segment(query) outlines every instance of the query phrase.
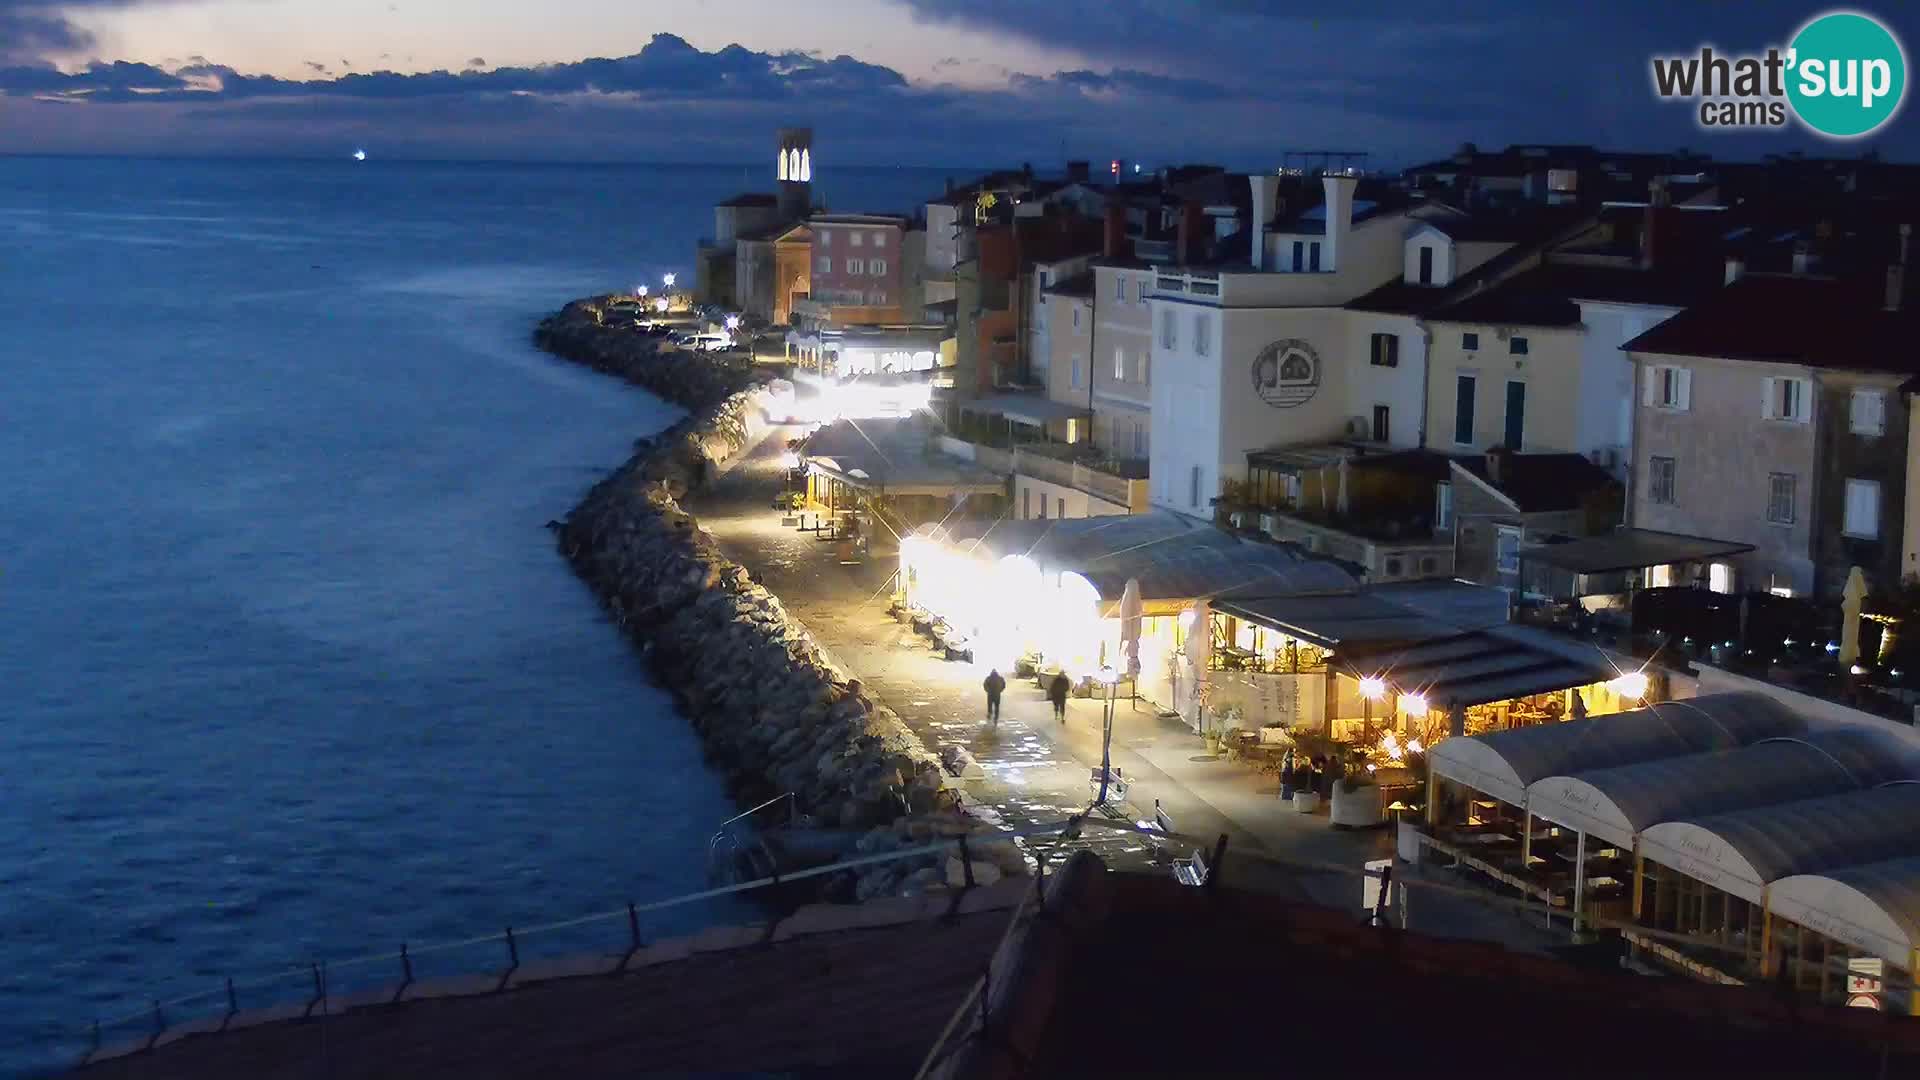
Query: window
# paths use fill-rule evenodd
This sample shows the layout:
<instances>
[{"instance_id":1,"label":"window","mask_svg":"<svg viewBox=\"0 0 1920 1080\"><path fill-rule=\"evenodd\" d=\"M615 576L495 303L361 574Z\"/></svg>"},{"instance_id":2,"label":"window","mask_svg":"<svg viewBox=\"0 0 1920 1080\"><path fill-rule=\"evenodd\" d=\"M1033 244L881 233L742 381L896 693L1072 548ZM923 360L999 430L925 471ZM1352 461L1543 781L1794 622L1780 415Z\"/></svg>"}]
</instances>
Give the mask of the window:
<instances>
[{"instance_id":1,"label":"window","mask_svg":"<svg viewBox=\"0 0 1920 1080\"><path fill-rule=\"evenodd\" d=\"M1435 530L1446 530L1453 527L1453 518L1451 483L1441 482L1435 485L1435 503L1434 524Z\"/></svg>"},{"instance_id":2,"label":"window","mask_svg":"<svg viewBox=\"0 0 1920 1080\"><path fill-rule=\"evenodd\" d=\"M880 276L886 274L887 264L884 259L873 259L868 261L868 274L875 276Z\"/></svg>"},{"instance_id":3,"label":"window","mask_svg":"<svg viewBox=\"0 0 1920 1080\"><path fill-rule=\"evenodd\" d=\"M1770 377L1763 380L1763 418L1803 423L1809 420L1809 391L1808 380L1788 377Z\"/></svg>"},{"instance_id":4,"label":"window","mask_svg":"<svg viewBox=\"0 0 1920 1080\"><path fill-rule=\"evenodd\" d=\"M821 273L830 273L832 268L832 260L830 256L822 255L816 259L816 270Z\"/></svg>"},{"instance_id":5,"label":"window","mask_svg":"<svg viewBox=\"0 0 1920 1080\"><path fill-rule=\"evenodd\" d=\"M1733 569L1730 564L1722 562L1714 562L1709 565L1709 592L1725 595L1733 593Z\"/></svg>"},{"instance_id":6,"label":"window","mask_svg":"<svg viewBox=\"0 0 1920 1080\"><path fill-rule=\"evenodd\" d=\"M1126 278L1122 275L1116 275L1115 280L1115 300L1124 303L1126 296Z\"/></svg>"},{"instance_id":7,"label":"window","mask_svg":"<svg viewBox=\"0 0 1920 1080\"><path fill-rule=\"evenodd\" d=\"M1672 586L1674 577L1672 564L1661 564L1648 568L1648 588L1666 588Z\"/></svg>"},{"instance_id":8,"label":"window","mask_svg":"<svg viewBox=\"0 0 1920 1080\"><path fill-rule=\"evenodd\" d=\"M850 258L845 261L846 273L853 275L860 275L863 271L863 260L855 258Z\"/></svg>"},{"instance_id":9,"label":"window","mask_svg":"<svg viewBox=\"0 0 1920 1080\"><path fill-rule=\"evenodd\" d=\"M1308 268L1310 272L1319 272L1321 268L1321 243L1314 242L1309 245L1309 259Z\"/></svg>"},{"instance_id":10,"label":"window","mask_svg":"<svg viewBox=\"0 0 1920 1080\"><path fill-rule=\"evenodd\" d=\"M826 247L831 246L830 243L833 232L830 230L822 230L818 233L821 247Z\"/></svg>"},{"instance_id":11,"label":"window","mask_svg":"<svg viewBox=\"0 0 1920 1080\"><path fill-rule=\"evenodd\" d=\"M1078 389L1084 387L1082 368L1083 361L1081 357L1077 356L1072 358L1071 369L1071 387Z\"/></svg>"},{"instance_id":12,"label":"window","mask_svg":"<svg viewBox=\"0 0 1920 1080\"><path fill-rule=\"evenodd\" d=\"M1850 429L1853 434L1867 436L1881 436L1885 430L1886 395L1882 392L1870 390L1854 390L1851 395L1850 406Z\"/></svg>"},{"instance_id":13,"label":"window","mask_svg":"<svg viewBox=\"0 0 1920 1080\"><path fill-rule=\"evenodd\" d=\"M1398 367L1398 336L1394 334L1376 333L1371 336L1371 362L1372 366Z\"/></svg>"},{"instance_id":14,"label":"window","mask_svg":"<svg viewBox=\"0 0 1920 1080\"><path fill-rule=\"evenodd\" d=\"M1080 329L1081 313L1080 308L1076 306L1072 311L1072 324L1075 329Z\"/></svg>"},{"instance_id":15,"label":"window","mask_svg":"<svg viewBox=\"0 0 1920 1080\"><path fill-rule=\"evenodd\" d=\"M1497 530L1496 550L1497 568L1500 573L1517 575L1519 571L1519 563L1518 552L1521 540L1521 531L1518 527L1508 526L1500 526Z\"/></svg>"},{"instance_id":16,"label":"window","mask_svg":"<svg viewBox=\"0 0 1920 1080\"><path fill-rule=\"evenodd\" d=\"M1149 381L1148 377L1150 356L1148 351L1144 350L1135 356L1135 380L1145 386Z\"/></svg>"},{"instance_id":17,"label":"window","mask_svg":"<svg viewBox=\"0 0 1920 1080\"><path fill-rule=\"evenodd\" d=\"M1198 507L1200 499L1202 468L1198 465L1191 467L1190 482L1190 507Z\"/></svg>"},{"instance_id":18,"label":"window","mask_svg":"<svg viewBox=\"0 0 1920 1080\"><path fill-rule=\"evenodd\" d=\"M1136 294L1137 302L1143 305L1147 304L1149 300L1149 278L1143 277L1137 280L1137 289Z\"/></svg>"},{"instance_id":19,"label":"window","mask_svg":"<svg viewBox=\"0 0 1920 1080\"><path fill-rule=\"evenodd\" d=\"M1509 450L1520 451L1524 445L1524 427L1526 392L1526 383L1517 381L1508 381L1506 389L1506 406L1504 432L1504 444Z\"/></svg>"},{"instance_id":20,"label":"window","mask_svg":"<svg viewBox=\"0 0 1920 1080\"><path fill-rule=\"evenodd\" d=\"M1116 381L1124 381L1126 376L1125 369L1125 355L1122 347L1116 346L1113 353L1113 376Z\"/></svg>"},{"instance_id":21,"label":"window","mask_svg":"<svg viewBox=\"0 0 1920 1080\"><path fill-rule=\"evenodd\" d=\"M1419 249L1418 274L1417 282L1421 285L1433 285L1434 250L1431 246L1423 245Z\"/></svg>"},{"instance_id":22,"label":"window","mask_svg":"<svg viewBox=\"0 0 1920 1080\"><path fill-rule=\"evenodd\" d=\"M888 293L884 290L878 290L869 293L869 304L875 306L885 306L888 302Z\"/></svg>"},{"instance_id":23,"label":"window","mask_svg":"<svg viewBox=\"0 0 1920 1080\"><path fill-rule=\"evenodd\" d=\"M1305 244L1299 240L1292 243L1292 268L1294 272L1303 272L1305 265Z\"/></svg>"},{"instance_id":24,"label":"window","mask_svg":"<svg viewBox=\"0 0 1920 1080\"><path fill-rule=\"evenodd\" d=\"M864 242L864 233L858 230L854 230L850 232L849 243L853 246L861 246Z\"/></svg>"},{"instance_id":25,"label":"window","mask_svg":"<svg viewBox=\"0 0 1920 1080\"><path fill-rule=\"evenodd\" d=\"M1470 445L1474 442L1474 410L1477 385L1477 378L1472 375L1458 375L1456 382L1456 419L1454 437L1455 444Z\"/></svg>"},{"instance_id":26,"label":"window","mask_svg":"<svg viewBox=\"0 0 1920 1080\"><path fill-rule=\"evenodd\" d=\"M1675 503L1675 483L1676 461L1671 457L1653 456L1649 460L1648 497L1651 503L1669 505Z\"/></svg>"},{"instance_id":27,"label":"window","mask_svg":"<svg viewBox=\"0 0 1920 1080\"><path fill-rule=\"evenodd\" d=\"M1847 479L1845 493L1846 500L1843 532L1846 536L1864 539L1875 539L1879 536L1878 518L1880 498L1880 487L1878 481Z\"/></svg>"},{"instance_id":28,"label":"window","mask_svg":"<svg viewBox=\"0 0 1920 1080\"><path fill-rule=\"evenodd\" d=\"M1403 558L1397 556L1388 558L1383 561L1383 577L1390 578L1397 578L1403 576L1404 570Z\"/></svg>"},{"instance_id":29,"label":"window","mask_svg":"<svg viewBox=\"0 0 1920 1080\"><path fill-rule=\"evenodd\" d=\"M1031 500L1032 488L1023 487L1021 491L1022 499L1021 520L1031 519L1032 515L1031 510Z\"/></svg>"},{"instance_id":30,"label":"window","mask_svg":"<svg viewBox=\"0 0 1920 1080\"><path fill-rule=\"evenodd\" d=\"M1372 407L1371 432L1372 441L1384 443L1389 442L1390 424L1390 411L1387 405L1376 405Z\"/></svg>"},{"instance_id":31,"label":"window","mask_svg":"<svg viewBox=\"0 0 1920 1080\"><path fill-rule=\"evenodd\" d=\"M1066 517L1065 510L1064 497L1056 498L1056 517L1063 519Z\"/></svg>"},{"instance_id":32,"label":"window","mask_svg":"<svg viewBox=\"0 0 1920 1080\"><path fill-rule=\"evenodd\" d=\"M1194 351L1196 355L1204 357L1209 355L1211 331L1211 319L1208 313L1196 312L1193 320L1194 342Z\"/></svg>"},{"instance_id":33,"label":"window","mask_svg":"<svg viewBox=\"0 0 1920 1080\"><path fill-rule=\"evenodd\" d=\"M1132 453L1135 458L1143 458L1147 456L1147 443L1148 429L1145 424L1134 424L1132 432Z\"/></svg>"},{"instance_id":34,"label":"window","mask_svg":"<svg viewBox=\"0 0 1920 1080\"><path fill-rule=\"evenodd\" d=\"M1667 366L1654 366L1647 369L1645 385L1643 389L1643 403L1652 407L1685 412L1690 406L1690 373L1689 369Z\"/></svg>"},{"instance_id":35,"label":"window","mask_svg":"<svg viewBox=\"0 0 1920 1080\"><path fill-rule=\"evenodd\" d=\"M1175 313L1170 308L1162 312L1161 319L1161 344L1163 348L1170 349L1175 348L1176 340Z\"/></svg>"},{"instance_id":36,"label":"window","mask_svg":"<svg viewBox=\"0 0 1920 1080\"><path fill-rule=\"evenodd\" d=\"M876 247L882 247L886 246L888 235L884 232L876 232L873 236L873 245Z\"/></svg>"},{"instance_id":37,"label":"window","mask_svg":"<svg viewBox=\"0 0 1920 1080\"><path fill-rule=\"evenodd\" d=\"M1043 493L1038 500L1038 519L1043 520L1047 519L1047 501L1046 497Z\"/></svg>"},{"instance_id":38,"label":"window","mask_svg":"<svg viewBox=\"0 0 1920 1080\"><path fill-rule=\"evenodd\" d=\"M1782 524L1792 524L1795 520L1796 475L1776 472L1769 474L1768 500L1766 518L1769 523Z\"/></svg>"},{"instance_id":39,"label":"window","mask_svg":"<svg viewBox=\"0 0 1920 1080\"><path fill-rule=\"evenodd\" d=\"M1479 336L1477 332L1463 332L1461 336L1461 345L1462 349L1469 352L1478 350L1479 346Z\"/></svg>"},{"instance_id":40,"label":"window","mask_svg":"<svg viewBox=\"0 0 1920 1080\"><path fill-rule=\"evenodd\" d=\"M1518 336L1509 338L1509 355L1529 355L1529 343L1527 338Z\"/></svg>"}]
</instances>

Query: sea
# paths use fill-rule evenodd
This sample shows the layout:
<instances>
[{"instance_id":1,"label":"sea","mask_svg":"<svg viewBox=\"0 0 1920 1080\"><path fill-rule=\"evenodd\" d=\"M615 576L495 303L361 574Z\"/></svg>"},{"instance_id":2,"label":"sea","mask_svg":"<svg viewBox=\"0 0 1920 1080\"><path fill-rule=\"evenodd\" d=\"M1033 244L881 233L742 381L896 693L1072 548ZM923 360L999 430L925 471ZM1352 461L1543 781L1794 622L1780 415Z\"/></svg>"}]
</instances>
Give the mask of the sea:
<instances>
[{"instance_id":1,"label":"sea","mask_svg":"<svg viewBox=\"0 0 1920 1080\"><path fill-rule=\"evenodd\" d=\"M703 889L707 838L735 810L673 705L562 561L545 526L679 410L634 388L547 357L528 344L534 322L575 296L693 279L693 252L720 198L773 187L772 168L395 162L0 157L0 1073L35 1073L74 1062L94 1036L111 1045L179 1020L226 1011L228 978L240 1009L312 998L319 965L331 993L397 981L405 942L417 977L504 968L508 952L497 940L443 948L515 927L520 956L626 946L626 908ZM943 189L936 171L821 168L815 195L837 210L908 211ZM648 911L645 935L680 933L751 914L735 900ZM536 928L600 913L614 916L540 933Z\"/></svg>"}]
</instances>

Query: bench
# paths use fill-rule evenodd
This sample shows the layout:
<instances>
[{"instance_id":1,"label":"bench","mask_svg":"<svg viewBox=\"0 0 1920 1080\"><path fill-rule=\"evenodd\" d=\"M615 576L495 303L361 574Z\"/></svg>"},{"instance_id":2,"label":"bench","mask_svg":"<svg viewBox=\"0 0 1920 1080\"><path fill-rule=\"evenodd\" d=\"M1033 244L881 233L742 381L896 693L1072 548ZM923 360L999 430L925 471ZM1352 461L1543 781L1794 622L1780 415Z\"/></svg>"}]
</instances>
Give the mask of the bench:
<instances>
[{"instance_id":1,"label":"bench","mask_svg":"<svg viewBox=\"0 0 1920 1080\"><path fill-rule=\"evenodd\" d=\"M1190 886L1204 886L1210 873L1202 852L1197 847L1187 859L1175 861L1173 865L1173 875L1180 884Z\"/></svg>"},{"instance_id":2,"label":"bench","mask_svg":"<svg viewBox=\"0 0 1920 1080\"><path fill-rule=\"evenodd\" d=\"M1107 779L1107 799L1112 800L1124 799L1129 785L1122 769L1115 765ZM1093 798L1099 800L1102 780L1102 767L1096 766L1090 768L1089 788Z\"/></svg>"}]
</instances>

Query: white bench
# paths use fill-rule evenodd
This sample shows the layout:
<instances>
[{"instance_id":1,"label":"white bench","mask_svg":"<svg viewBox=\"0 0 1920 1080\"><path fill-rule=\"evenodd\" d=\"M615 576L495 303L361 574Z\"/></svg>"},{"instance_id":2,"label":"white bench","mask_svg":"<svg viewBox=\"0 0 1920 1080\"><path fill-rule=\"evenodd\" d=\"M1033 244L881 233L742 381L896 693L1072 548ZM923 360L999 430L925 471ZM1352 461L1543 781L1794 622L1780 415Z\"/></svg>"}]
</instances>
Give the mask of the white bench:
<instances>
[{"instance_id":1,"label":"white bench","mask_svg":"<svg viewBox=\"0 0 1920 1080\"><path fill-rule=\"evenodd\" d=\"M1192 886L1204 886L1210 873L1202 852L1197 847L1187 859L1174 861L1173 873L1176 880L1183 885Z\"/></svg>"}]
</instances>

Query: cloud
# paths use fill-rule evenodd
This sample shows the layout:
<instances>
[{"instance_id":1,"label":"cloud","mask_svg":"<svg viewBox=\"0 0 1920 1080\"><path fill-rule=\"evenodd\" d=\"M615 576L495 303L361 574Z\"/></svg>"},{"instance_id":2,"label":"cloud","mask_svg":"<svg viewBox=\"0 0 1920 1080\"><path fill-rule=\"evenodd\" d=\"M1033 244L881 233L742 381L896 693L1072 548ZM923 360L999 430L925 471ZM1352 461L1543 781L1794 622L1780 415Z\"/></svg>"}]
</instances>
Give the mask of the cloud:
<instances>
[{"instance_id":1,"label":"cloud","mask_svg":"<svg viewBox=\"0 0 1920 1080\"><path fill-rule=\"evenodd\" d=\"M320 62L314 61L306 61L305 65L308 69L317 74L328 74L328 69L326 65Z\"/></svg>"},{"instance_id":2,"label":"cloud","mask_svg":"<svg viewBox=\"0 0 1920 1080\"><path fill-rule=\"evenodd\" d=\"M0 63L27 63L43 61L50 56L84 53L96 43L91 34L67 18L66 12L85 9L105 9L173 3L181 0L0 0Z\"/></svg>"},{"instance_id":3,"label":"cloud","mask_svg":"<svg viewBox=\"0 0 1920 1080\"><path fill-rule=\"evenodd\" d=\"M469 69L481 69L487 66L485 59L480 57L475 57L468 60L466 66Z\"/></svg>"}]
</instances>

